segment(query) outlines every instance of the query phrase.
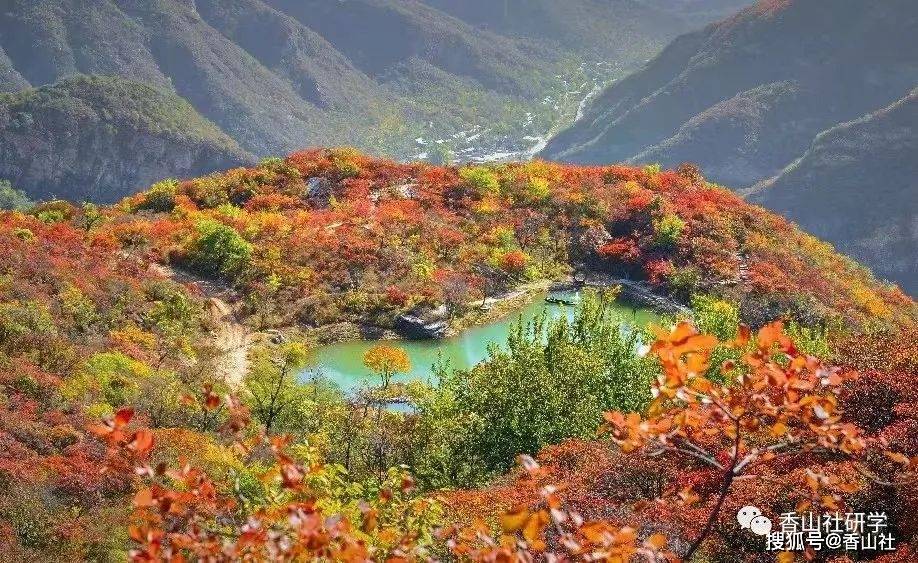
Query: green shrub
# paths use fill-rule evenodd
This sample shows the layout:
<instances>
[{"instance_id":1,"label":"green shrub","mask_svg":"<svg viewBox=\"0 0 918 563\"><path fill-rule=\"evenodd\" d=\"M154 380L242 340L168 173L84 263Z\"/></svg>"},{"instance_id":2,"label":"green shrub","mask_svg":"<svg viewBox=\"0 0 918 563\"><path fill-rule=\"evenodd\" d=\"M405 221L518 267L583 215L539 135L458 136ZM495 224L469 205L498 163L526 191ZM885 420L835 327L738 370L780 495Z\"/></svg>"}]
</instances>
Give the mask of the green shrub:
<instances>
[{"instance_id":1,"label":"green shrub","mask_svg":"<svg viewBox=\"0 0 918 563\"><path fill-rule=\"evenodd\" d=\"M152 368L119 352L97 353L87 359L77 373L65 381L61 387L61 395L67 399L79 401L87 405L94 405L92 412L106 412L109 406L114 409L133 402L136 397L140 382L152 375Z\"/></svg>"},{"instance_id":2,"label":"green shrub","mask_svg":"<svg viewBox=\"0 0 918 563\"><path fill-rule=\"evenodd\" d=\"M483 166L473 166L464 168L459 171L460 178L469 186L482 195L497 194L500 190L500 183L497 175L490 168Z\"/></svg>"},{"instance_id":3,"label":"green shrub","mask_svg":"<svg viewBox=\"0 0 918 563\"><path fill-rule=\"evenodd\" d=\"M523 193L525 200L531 202L537 202L547 199L551 194L551 189L548 179L533 177L526 182Z\"/></svg>"},{"instance_id":4,"label":"green shrub","mask_svg":"<svg viewBox=\"0 0 918 563\"><path fill-rule=\"evenodd\" d=\"M29 212L40 220L49 224L68 221L74 217L76 210L72 203L62 200L55 200L35 205Z\"/></svg>"},{"instance_id":5,"label":"green shrub","mask_svg":"<svg viewBox=\"0 0 918 563\"><path fill-rule=\"evenodd\" d=\"M189 264L195 269L203 274L231 279L243 271L250 262L253 248L234 228L212 219L202 219L196 225L197 236L189 247L188 258Z\"/></svg>"},{"instance_id":6,"label":"green shrub","mask_svg":"<svg viewBox=\"0 0 918 563\"><path fill-rule=\"evenodd\" d=\"M335 167L336 171L341 178L352 178L358 176L361 172L358 160L360 153L355 149L348 147L331 149L331 159Z\"/></svg>"},{"instance_id":7,"label":"green shrub","mask_svg":"<svg viewBox=\"0 0 918 563\"><path fill-rule=\"evenodd\" d=\"M786 332L799 350L805 353L819 358L825 361L833 361L835 356L829 343L828 334L826 329L819 327L809 327L793 321L787 324Z\"/></svg>"},{"instance_id":8,"label":"green shrub","mask_svg":"<svg viewBox=\"0 0 918 563\"><path fill-rule=\"evenodd\" d=\"M639 411L650 401L650 383L658 367L653 359L636 355L642 336L637 330L622 330L622 320L611 310L612 297L587 294L572 321L564 317L548 322L544 316L526 324L519 322L509 331L507 348L491 347L488 359L469 371L450 371L439 367L440 386L421 408L421 425L450 429L447 443L433 444L430 451L424 453L419 475L437 485L457 485L470 483L450 483L451 467L458 464L465 479L471 479L470 467L478 467L478 477L507 470L519 453L535 453L543 447L572 437L587 438L593 436L604 411L610 410Z\"/></svg>"},{"instance_id":9,"label":"green shrub","mask_svg":"<svg viewBox=\"0 0 918 563\"><path fill-rule=\"evenodd\" d=\"M657 246L664 247L674 247L679 240L685 228L685 223L679 216L672 214L668 214L660 218L653 221L654 237L654 241Z\"/></svg>"},{"instance_id":10,"label":"green shrub","mask_svg":"<svg viewBox=\"0 0 918 563\"><path fill-rule=\"evenodd\" d=\"M26 194L20 190L14 189L8 180L0 180L0 210L24 211L30 208L33 204Z\"/></svg>"},{"instance_id":11,"label":"green shrub","mask_svg":"<svg viewBox=\"0 0 918 563\"><path fill-rule=\"evenodd\" d=\"M681 298L688 298L696 292L701 282L701 274L697 267L689 265L690 266L676 267L668 277L668 281L670 288L674 295Z\"/></svg>"},{"instance_id":12,"label":"green shrub","mask_svg":"<svg viewBox=\"0 0 918 563\"><path fill-rule=\"evenodd\" d=\"M716 335L723 343L737 338L740 323L739 308L734 304L712 296L694 295L691 301L696 327L703 333ZM713 349L710 361L711 367L706 375L709 379L721 383L725 382L725 378L719 367L727 360L738 361L742 354L741 350L722 345L718 345Z\"/></svg>"},{"instance_id":13,"label":"green shrub","mask_svg":"<svg viewBox=\"0 0 918 563\"><path fill-rule=\"evenodd\" d=\"M24 490L18 490L15 495L5 495L0 500L0 518L7 523L19 541L24 547L38 549L49 547L54 540L54 521L53 516L42 496L42 492L34 488L28 488Z\"/></svg>"},{"instance_id":14,"label":"green shrub","mask_svg":"<svg viewBox=\"0 0 918 563\"><path fill-rule=\"evenodd\" d=\"M34 240L35 236L31 229L18 227L13 230L13 235L17 238L24 241L29 241Z\"/></svg>"},{"instance_id":15,"label":"green shrub","mask_svg":"<svg viewBox=\"0 0 918 563\"><path fill-rule=\"evenodd\" d=\"M178 186L178 182L173 179L168 179L157 183L150 187L145 194L144 200L139 208L160 212L169 212L174 208L176 195Z\"/></svg>"},{"instance_id":16,"label":"green shrub","mask_svg":"<svg viewBox=\"0 0 918 563\"><path fill-rule=\"evenodd\" d=\"M740 322L738 307L734 304L712 296L694 295L691 300L696 326L701 332L716 335L720 341L727 341L736 338Z\"/></svg>"}]
</instances>

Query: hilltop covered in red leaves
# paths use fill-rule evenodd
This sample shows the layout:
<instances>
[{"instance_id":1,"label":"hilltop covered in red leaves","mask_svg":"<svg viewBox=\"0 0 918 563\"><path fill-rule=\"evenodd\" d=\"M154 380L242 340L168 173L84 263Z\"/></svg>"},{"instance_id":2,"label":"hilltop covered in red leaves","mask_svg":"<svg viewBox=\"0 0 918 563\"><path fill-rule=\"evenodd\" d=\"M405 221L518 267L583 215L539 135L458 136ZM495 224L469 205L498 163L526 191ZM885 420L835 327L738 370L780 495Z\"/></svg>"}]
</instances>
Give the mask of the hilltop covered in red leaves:
<instances>
[{"instance_id":1,"label":"hilltop covered in red leaves","mask_svg":"<svg viewBox=\"0 0 918 563\"><path fill-rule=\"evenodd\" d=\"M236 285L246 297L242 311L271 324L323 325L343 320L386 326L403 310L443 304L457 317L482 299L528 281L559 279L579 270L643 280L655 291L685 303L698 294L718 296L769 335L768 319L784 316L805 327L830 329L823 352L844 368L862 372L839 396L844 432L862 433L870 451L889 450L894 457L864 457L856 464L819 451L786 452L749 466L754 479L738 479L704 551L709 554L756 553L759 546L725 525L734 506L751 503L775 513L821 489L849 507L886 511L904 544L915 537L908 515L916 510L914 494L858 472L894 473L894 466L918 455L918 418L914 410L918 361L914 303L894 287L877 282L868 271L778 217L704 181L690 165L674 171L619 166L577 167L538 162L489 166L441 167L376 160L347 149L306 151L249 168L182 182L163 182L108 209L54 202L0 215L0 552L7 559L69 560L126 555L132 494L134 518L153 509L147 496L200 500L195 489L142 489L132 456L142 451L153 458L140 472L153 480L200 477L201 492L242 501L227 514L243 523L255 482L274 482L264 451L255 449L257 463L231 449L217 429L234 422L240 403L220 396L227 387L215 378L215 353L200 297L192 290L149 273L144 256ZM718 471L688 458L642 458L603 442L573 440L543 450L541 471L521 480L512 475L487 488L450 493L447 517L424 511L424 533L455 520L496 517L499 511L543 502L536 485L558 484L568 506L587 519L663 534L674 552L683 554L716 500ZM385 509L400 511L435 505L432 497L396 474L406 501ZM390 549L393 527L356 538L358 551ZM340 510L353 521L374 514L357 497ZM159 464L202 469L165 477L150 468ZM134 535L134 546L155 550L162 546L156 535ZM788 358L809 363L790 340L780 337ZM304 471L279 453L285 480ZM359 421L360 406L341 401L336 408ZM116 413L134 413L128 429L126 414L105 427L97 422ZM796 367L769 363L777 371L797 379ZM126 449L122 458L92 430ZM748 428L752 442L766 438L755 425ZM811 488L812 473L833 479ZM709 342L700 353L721 361ZM705 446L717 450L719 429ZM207 510L188 521L208 522Z\"/></svg>"},{"instance_id":2,"label":"hilltop covered in red leaves","mask_svg":"<svg viewBox=\"0 0 918 563\"><path fill-rule=\"evenodd\" d=\"M486 166L440 167L375 159L348 149L318 149L295 153L286 158L183 182L165 182L122 202L112 214L112 236L132 251L148 249L157 258L224 278L248 290L252 310L265 301L292 304L278 321L320 325L345 319L386 326L397 313L417 306L445 303L459 313L467 304L525 281L560 278L576 269L608 273L647 281L655 290L685 302L694 293L714 294L739 303L743 319L755 325L783 316L818 324L845 325L856 328L910 324L916 317L915 303L897 288L875 280L868 271L781 218L705 181L691 165L673 171L625 166L569 166L540 162ZM221 267L203 270L215 257Z\"/></svg>"}]
</instances>

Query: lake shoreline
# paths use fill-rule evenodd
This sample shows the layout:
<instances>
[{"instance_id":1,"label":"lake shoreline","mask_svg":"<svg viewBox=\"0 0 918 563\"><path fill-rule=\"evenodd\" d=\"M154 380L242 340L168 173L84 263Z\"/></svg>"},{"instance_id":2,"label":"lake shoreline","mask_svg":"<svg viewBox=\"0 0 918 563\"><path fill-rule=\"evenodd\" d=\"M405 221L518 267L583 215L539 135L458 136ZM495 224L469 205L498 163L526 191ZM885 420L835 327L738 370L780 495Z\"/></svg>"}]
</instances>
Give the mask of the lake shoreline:
<instances>
[{"instance_id":1,"label":"lake shoreline","mask_svg":"<svg viewBox=\"0 0 918 563\"><path fill-rule=\"evenodd\" d=\"M498 321L525 307L546 294L554 282L550 280L542 280L518 286L504 294L488 298L484 309L478 301L469 305L471 309L465 314L450 320L449 326L443 339L453 338L470 329ZM391 328L351 321L342 321L315 327L306 327L298 326L278 331L293 339L302 339L324 346L354 341L402 341L421 340L409 338Z\"/></svg>"},{"instance_id":2,"label":"lake shoreline","mask_svg":"<svg viewBox=\"0 0 918 563\"><path fill-rule=\"evenodd\" d=\"M373 335L385 337L407 353L411 364L408 371L399 375L397 381L436 381L437 366L449 370L469 370L493 353L494 347L503 348L520 325L525 327L540 317L549 320L565 318L571 323L576 317L576 306L545 300L545 283L528 287L529 291L521 293L511 292L512 297L500 303L495 302L490 310L476 317L477 324L463 329L459 326L454 327L454 336L435 339L402 339L395 341L392 331ZM373 379L371 372L362 363L363 356L379 342L377 338L366 338L367 334L351 330L354 338L315 346L313 362L302 371L301 377L305 380L317 378L329 381L347 393L371 383ZM659 322L660 314L645 307L628 303L624 298L612 301L609 312L619 317L625 330L626 325L641 328L650 323Z\"/></svg>"},{"instance_id":3,"label":"lake shoreline","mask_svg":"<svg viewBox=\"0 0 918 563\"><path fill-rule=\"evenodd\" d=\"M323 346L359 341L367 342L439 340L454 338L471 329L497 322L524 309L535 301L543 298L555 288L573 287L573 280L568 278L561 280L543 280L520 285L503 294L488 298L484 308L479 302L472 303L468 312L451 320L443 337L438 339L428 339L410 338L392 328L351 321L342 321L314 327L296 326L278 330L287 339L297 339ZM688 309L666 297L652 292L638 283L604 277L597 278L591 277L582 287L599 291L619 286L623 287L617 301L632 308L646 308L664 314L674 314L685 313Z\"/></svg>"}]
</instances>

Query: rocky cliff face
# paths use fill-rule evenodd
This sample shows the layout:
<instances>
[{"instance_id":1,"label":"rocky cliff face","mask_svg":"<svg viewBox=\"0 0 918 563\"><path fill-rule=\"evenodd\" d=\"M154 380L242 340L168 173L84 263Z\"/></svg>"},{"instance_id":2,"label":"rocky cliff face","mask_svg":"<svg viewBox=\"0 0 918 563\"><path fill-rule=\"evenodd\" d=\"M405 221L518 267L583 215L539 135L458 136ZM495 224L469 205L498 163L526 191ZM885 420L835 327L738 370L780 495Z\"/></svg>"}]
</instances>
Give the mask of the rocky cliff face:
<instances>
[{"instance_id":1,"label":"rocky cliff face","mask_svg":"<svg viewBox=\"0 0 918 563\"><path fill-rule=\"evenodd\" d=\"M204 119L179 98L140 84L114 78L78 77L55 86L0 96L0 176L35 199L54 197L102 202L115 201L166 177L189 177L252 162L253 158L215 126Z\"/></svg>"}]
</instances>

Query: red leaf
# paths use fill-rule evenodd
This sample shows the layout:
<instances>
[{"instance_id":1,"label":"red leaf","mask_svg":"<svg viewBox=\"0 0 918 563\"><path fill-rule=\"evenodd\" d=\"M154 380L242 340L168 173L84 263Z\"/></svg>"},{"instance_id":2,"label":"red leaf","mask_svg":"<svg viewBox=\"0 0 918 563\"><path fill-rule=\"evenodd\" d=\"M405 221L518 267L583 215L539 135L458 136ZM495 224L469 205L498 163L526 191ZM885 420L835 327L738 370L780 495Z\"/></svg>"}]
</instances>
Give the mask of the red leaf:
<instances>
[{"instance_id":1,"label":"red leaf","mask_svg":"<svg viewBox=\"0 0 918 563\"><path fill-rule=\"evenodd\" d=\"M153 447L154 437L152 432L146 429L141 429L135 433L130 444L131 449L135 450L140 455L147 453Z\"/></svg>"},{"instance_id":2,"label":"red leaf","mask_svg":"<svg viewBox=\"0 0 918 563\"><path fill-rule=\"evenodd\" d=\"M131 407L125 407L118 410L114 418L114 428L120 428L124 426L129 423L133 416L134 411Z\"/></svg>"}]
</instances>

